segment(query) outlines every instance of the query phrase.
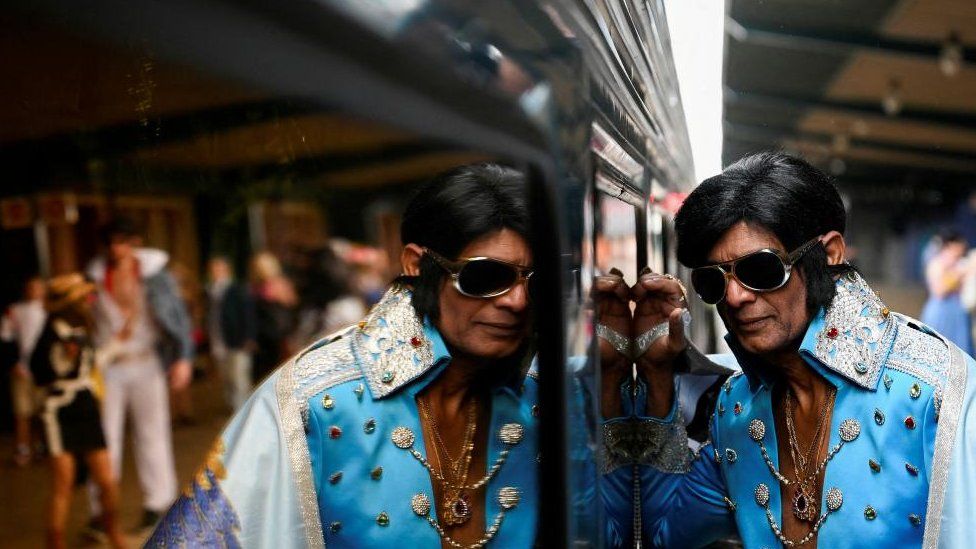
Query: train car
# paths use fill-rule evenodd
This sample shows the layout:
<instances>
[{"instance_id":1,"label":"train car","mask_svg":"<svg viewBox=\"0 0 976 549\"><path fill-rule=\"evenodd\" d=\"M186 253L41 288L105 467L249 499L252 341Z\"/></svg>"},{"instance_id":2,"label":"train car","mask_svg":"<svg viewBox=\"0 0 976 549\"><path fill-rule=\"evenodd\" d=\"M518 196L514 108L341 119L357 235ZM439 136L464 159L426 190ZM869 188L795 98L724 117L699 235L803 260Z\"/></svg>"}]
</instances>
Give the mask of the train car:
<instances>
[{"instance_id":1,"label":"train car","mask_svg":"<svg viewBox=\"0 0 976 549\"><path fill-rule=\"evenodd\" d=\"M616 267L633 283L642 267L679 274L669 222L683 197L695 185L689 141L671 51L663 0L466 1L462 0L298 0L288 3L94 0L82 6L58 0L39 0L5 10L3 40L12 51L0 63L19 86L6 88L7 125L0 149L11 185L0 191L6 204L53 204L49 220L38 216L4 231L4 250L23 249L45 273L73 270L93 252L94 226L111 211L141 214L154 232L149 237L195 270L210 251L276 248L286 256L298 248L318 245L322 234L369 242L395 258L397 213L412 186L446 168L474 161L494 160L526 171L533 218L533 251L539 283L538 359L541 387L541 546L604 547L596 448L600 441L599 370L594 333L593 277ZM713 312L696 305L691 337L703 350L714 346Z\"/></svg>"}]
</instances>

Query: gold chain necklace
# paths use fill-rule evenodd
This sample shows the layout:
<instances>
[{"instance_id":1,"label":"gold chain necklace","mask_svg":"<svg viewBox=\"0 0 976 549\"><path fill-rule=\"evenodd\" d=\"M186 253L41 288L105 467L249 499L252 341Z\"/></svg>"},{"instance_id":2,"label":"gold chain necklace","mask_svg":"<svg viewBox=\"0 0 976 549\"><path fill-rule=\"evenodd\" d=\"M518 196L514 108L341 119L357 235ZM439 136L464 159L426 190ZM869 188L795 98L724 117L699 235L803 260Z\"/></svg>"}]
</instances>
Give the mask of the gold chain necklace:
<instances>
[{"instance_id":1,"label":"gold chain necklace","mask_svg":"<svg viewBox=\"0 0 976 549\"><path fill-rule=\"evenodd\" d=\"M470 498L466 484L474 447L473 441L476 430L476 419L477 409L476 402L472 399L468 406L466 426L460 454L456 460L451 457L439 431L436 420L426 400L418 398L420 411L424 421L429 425L435 440L434 451L440 471L440 475L432 475L433 479L441 481L445 500L441 512L443 524L452 526L464 524L472 515ZM448 467L444 467L441 450L447 459Z\"/></svg>"},{"instance_id":2,"label":"gold chain necklace","mask_svg":"<svg viewBox=\"0 0 976 549\"><path fill-rule=\"evenodd\" d=\"M796 480L796 490L792 502L794 516L799 520L807 522L814 522L819 515L819 497L815 494L816 478L819 473L820 468L816 468L811 474L807 469L820 445L826 422L827 411L831 409L836 395L836 389L831 388L820 409L820 415L816 431L809 448L805 454L800 448L793 417L794 411L794 396L792 390L788 389L784 400L785 416L790 452L794 467L794 476Z\"/></svg>"}]
</instances>

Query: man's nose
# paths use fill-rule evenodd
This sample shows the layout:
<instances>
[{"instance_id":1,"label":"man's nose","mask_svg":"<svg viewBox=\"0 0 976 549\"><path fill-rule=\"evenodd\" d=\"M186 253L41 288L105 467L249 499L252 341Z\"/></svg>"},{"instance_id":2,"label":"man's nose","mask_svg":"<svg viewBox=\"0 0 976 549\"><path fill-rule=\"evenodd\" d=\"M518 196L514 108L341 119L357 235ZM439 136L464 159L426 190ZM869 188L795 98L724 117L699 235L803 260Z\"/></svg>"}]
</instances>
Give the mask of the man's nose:
<instances>
[{"instance_id":1,"label":"man's nose","mask_svg":"<svg viewBox=\"0 0 976 549\"><path fill-rule=\"evenodd\" d=\"M747 303L755 301L756 296L755 292L746 288L734 277L730 277L726 289L725 301L729 307L738 308Z\"/></svg>"},{"instance_id":2,"label":"man's nose","mask_svg":"<svg viewBox=\"0 0 976 549\"><path fill-rule=\"evenodd\" d=\"M520 312L526 309L529 301L528 286L528 279L521 279L506 293L497 297L495 302L497 306L509 309L515 312Z\"/></svg>"}]
</instances>

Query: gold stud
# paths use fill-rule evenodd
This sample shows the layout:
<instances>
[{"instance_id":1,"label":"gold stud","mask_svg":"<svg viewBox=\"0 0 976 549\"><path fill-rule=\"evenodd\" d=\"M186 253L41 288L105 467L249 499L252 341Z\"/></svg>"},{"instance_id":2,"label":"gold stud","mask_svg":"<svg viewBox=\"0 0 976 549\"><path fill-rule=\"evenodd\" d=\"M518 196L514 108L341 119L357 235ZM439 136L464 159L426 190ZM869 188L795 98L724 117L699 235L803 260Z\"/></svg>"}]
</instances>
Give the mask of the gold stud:
<instances>
[{"instance_id":1,"label":"gold stud","mask_svg":"<svg viewBox=\"0 0 976 549\"><path fill-rule=\"evenodd\" d=\"M325 394L322 399L322 405L324 409L328 410L332 410L335 406L335 402L330 394Z\"/></svg>"},{"instance_id":2,"label":"gold stud","mask_svg":"<svg viewBox=\"0 0 976 549\"><path fill-rule=\"evenodd\" d=\"M402 426L398 426L391 432L391 440L398 448L405 449L411 448L413 446L415 439L414 433L408 428Z\"/></svg>"},{"instance_id":3,"label":"gold stud","mask_svg":"<svg viewBox=\"0 0 976 549\"><path fill-rule=\"evenodd\" d=\"M517 488L513 487L504 487L499 491L498 498L498 502L503 509L508 510L515 508L518 504L520 499L520 494Z\"/></svg>"},{"instance_id":4,"label":"gold stud","mask_svg":"<svg viewBox=\"0 0 976 549\"><path fill-rule=\"evenodd\" d=\"M516 445L522 440L524 429L522 425L517 423L507 423L500 428L498 434L500 440L507 445Z\"/></svg>"},{"instance_id":5,"label":"gold stud","mask_svg":"<svg viewBox=\"0 0 976 549\"><path fill-rule=\"evenodd\" d=\"M411 500L411 507L415 514L422 517L428 516L431 508L430 500L426 494L422 493L418 493L413 496Z\"/></svg>"}]
</instances>

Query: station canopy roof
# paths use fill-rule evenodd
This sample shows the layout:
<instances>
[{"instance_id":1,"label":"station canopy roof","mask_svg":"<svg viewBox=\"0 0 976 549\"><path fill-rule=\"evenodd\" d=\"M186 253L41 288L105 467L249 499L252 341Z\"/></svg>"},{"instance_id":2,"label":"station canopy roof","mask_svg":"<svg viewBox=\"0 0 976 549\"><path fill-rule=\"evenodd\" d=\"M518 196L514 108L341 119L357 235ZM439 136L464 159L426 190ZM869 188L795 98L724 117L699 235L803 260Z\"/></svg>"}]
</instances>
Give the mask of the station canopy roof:
<instances>
[{"instance_id":1,"label":"station canopy roof","mask_svg":"<svg viewBox=\"0 0 976 549\"><path fill-rule=\"evenodd\" d=\"M933 187L962 190L976 182L976 4L971 0L731 0L728 4L724 77L724 164L753 151L776 148L799 153L836 175L841 185L856 190L857 184L902 187Z\"/></svg>"}]
</instances>

